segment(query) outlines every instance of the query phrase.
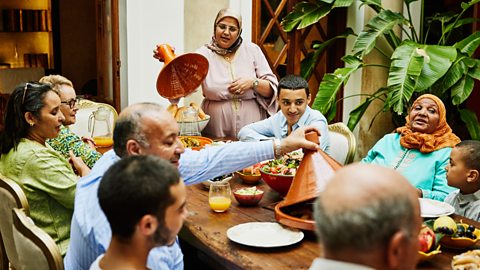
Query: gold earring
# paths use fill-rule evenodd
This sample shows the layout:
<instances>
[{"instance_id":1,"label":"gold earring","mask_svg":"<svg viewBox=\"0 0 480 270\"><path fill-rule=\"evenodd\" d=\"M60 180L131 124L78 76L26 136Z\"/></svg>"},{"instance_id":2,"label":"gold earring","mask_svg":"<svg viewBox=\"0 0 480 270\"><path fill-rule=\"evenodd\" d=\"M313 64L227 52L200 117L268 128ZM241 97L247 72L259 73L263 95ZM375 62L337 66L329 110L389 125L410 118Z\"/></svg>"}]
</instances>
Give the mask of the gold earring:
<instances>
[{"instance_id":1,"label":"gold earring","mask_svg":"<svg viewBox=\"0 0 480 270\"><path fill-rule=\"evenodd\" d=\"M29 124L32 128L34 125L34 123L30 122Z\"/></svg>"}]
</instances>

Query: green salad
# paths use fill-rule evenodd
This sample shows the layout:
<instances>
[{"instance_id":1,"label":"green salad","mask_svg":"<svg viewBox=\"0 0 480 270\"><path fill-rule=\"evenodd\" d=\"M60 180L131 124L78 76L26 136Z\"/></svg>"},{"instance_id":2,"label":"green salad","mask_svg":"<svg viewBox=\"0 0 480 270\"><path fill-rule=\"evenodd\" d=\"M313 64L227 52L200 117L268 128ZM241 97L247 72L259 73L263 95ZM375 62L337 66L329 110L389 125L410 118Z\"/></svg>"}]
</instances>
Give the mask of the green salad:
<instances>
[{"instance_id":1,"label":"green salad","mask_svg":"<svg viewBox=\"0 0 480 270\"><path fill-rule=\"evenodd\" d=\"M303 152L296 151L286 154L279 159L270 160L262 166L261 170L267 173L283 175L290 175L292 176L296 174L296 171L303 157Z\"/></svg>"}]
</instances>

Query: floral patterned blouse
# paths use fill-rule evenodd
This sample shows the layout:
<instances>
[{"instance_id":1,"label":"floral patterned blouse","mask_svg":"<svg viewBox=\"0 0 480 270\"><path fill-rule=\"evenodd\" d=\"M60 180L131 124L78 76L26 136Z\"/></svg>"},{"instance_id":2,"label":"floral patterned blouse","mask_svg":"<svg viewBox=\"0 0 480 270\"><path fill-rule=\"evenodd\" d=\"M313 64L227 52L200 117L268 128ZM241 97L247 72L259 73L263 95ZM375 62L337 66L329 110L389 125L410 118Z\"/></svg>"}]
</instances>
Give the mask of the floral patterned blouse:
<instances>
[{"instance_id":1,"label":"floral patterned blouse","mask_svg":"<svg viewBox=\"0 0 480 270\"><path fill-rule=\"evenodd\" d=\"M95 150L91 149L89 145L82 141L80 137L72 132L68 127L62 126L59 134L56 138L47 140L47 143L55 150L61 153L65 158L69 159L69 151L73 149L73 153L78 157L81 157L82 159L89 168L92 168L95 163L101 156L101 154Z\"/></svg>"}]
</instances>

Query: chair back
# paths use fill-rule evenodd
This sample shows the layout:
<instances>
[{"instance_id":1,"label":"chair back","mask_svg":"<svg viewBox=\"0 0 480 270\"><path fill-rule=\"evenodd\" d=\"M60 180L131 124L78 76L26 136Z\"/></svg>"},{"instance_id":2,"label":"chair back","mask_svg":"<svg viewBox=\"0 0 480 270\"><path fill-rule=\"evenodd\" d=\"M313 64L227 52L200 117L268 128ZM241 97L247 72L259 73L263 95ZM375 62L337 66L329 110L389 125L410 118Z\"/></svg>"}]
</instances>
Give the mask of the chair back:
<instances>
[{"instance_id":1,"label":"chair back","mask_svg":"<svg viewBox=\"0 0 480 270\"><path fill-rule=\"evenodd\" d=\"M345 124L340 122L332 124L328 126L330 142L330 156L336 160L343 165L348 164L352 162L354 158L356 150L356 141L355 137Z\"/></svg>"},{"instance_id":2,"label":"chair back","mask_svg":"<svg viewBox=\"0 0 480 270\"><path fill-rule=\"evenodd\" d=\"M114 124L118 116L118 114L114 107L108 104L104 103L100 103L85 99L80 99L79 104L79 109L76 115L76 123L69 126L70 130L74 133L81 137L91 137L91 128L89 131L89 120L93 114L98 108L102 107L106 109L111 112L110 117L108 121L110 125L110 130L113 131Z\"/></svg>"},{"instance_id":3,"label":"chair back","mask_svg":"<svg viewBox=\"0 0 480 270\"><path fill-rule=\"evenodd\" d=\"M31 219L26 214L23 209L14 208L12 211L14 227L13 228L13 234L17 251L20 261L20 266L13 266L17 270L28 270L32 269L41 270L63 270L63 260L59 249L52 238L44 231L35 225Z\"/></svg>"},{"instance_id":4,"label":"chair back","mask_svg":"<svg viewBox=\"0 0 480 270\"><path fill-rule=\"evenodd\" d=\"M19 264L19 256L16 250L12 230L13 226L12 213L12 208L23 208L28 215L29 213L29 205L25 194L20 186L12 180L0 174L0 236L2 240L2 246L1 251L4 252L1 256L2 260L1 264L3 266L9 262L15 269Z\"/></svg>"}]
</instances>

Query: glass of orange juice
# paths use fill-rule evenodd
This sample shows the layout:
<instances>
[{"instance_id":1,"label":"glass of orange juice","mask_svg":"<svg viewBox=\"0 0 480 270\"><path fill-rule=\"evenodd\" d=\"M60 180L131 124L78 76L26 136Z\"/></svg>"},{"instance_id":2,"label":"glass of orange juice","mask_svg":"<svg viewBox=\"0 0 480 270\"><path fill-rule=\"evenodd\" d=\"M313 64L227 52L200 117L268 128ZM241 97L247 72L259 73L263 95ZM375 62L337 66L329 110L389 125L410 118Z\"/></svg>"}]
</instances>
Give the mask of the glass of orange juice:
<instances>
[{"instance_id":1,"label":"glass of orange juice","mask_svg":"<svg viewBox=\"0 0 480 270\"><path fill-rule=\"evenodd\" d=\"M210 185L209 194L209 204L212 210L216 212L223 212L227 210L230 206L231 204L231 191L230 184L227 182L214 182Z\"/></svg>"}]
</instances>

